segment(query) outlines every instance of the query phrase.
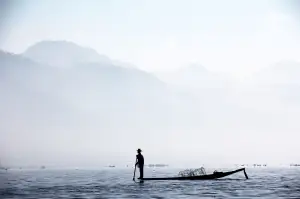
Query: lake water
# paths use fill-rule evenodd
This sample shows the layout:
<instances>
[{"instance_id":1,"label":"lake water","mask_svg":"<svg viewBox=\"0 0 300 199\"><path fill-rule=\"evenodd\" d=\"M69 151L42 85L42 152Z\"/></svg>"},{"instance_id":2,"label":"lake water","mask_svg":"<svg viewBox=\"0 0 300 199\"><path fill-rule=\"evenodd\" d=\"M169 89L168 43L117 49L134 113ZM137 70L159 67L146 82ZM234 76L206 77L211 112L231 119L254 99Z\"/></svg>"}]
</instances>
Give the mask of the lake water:
<instances>
[{"instance_id":1,"label":"lake water","mask_svg":"<svg viewBox=\"0 0 300 199\"><path fill-rule=\"evenodd\" d=\"M245 180L243 172L238 173L222 179L209 181L146 181L143 183L135 183L132 179L133 173L133 169L120 169L116 168L97 170L47 170L18 170L0 171L0 199L15 198L20 198L24 199L31 198L104 198L185 198L268 198L300 198L300 168L296 167L292 168L246 168L249 179ZM168 176L172 176L177 175L179 169L171 169L163 168L154 170L149 168L145 168L145 176L149 177Z\"/></svg>"}]
</instances>

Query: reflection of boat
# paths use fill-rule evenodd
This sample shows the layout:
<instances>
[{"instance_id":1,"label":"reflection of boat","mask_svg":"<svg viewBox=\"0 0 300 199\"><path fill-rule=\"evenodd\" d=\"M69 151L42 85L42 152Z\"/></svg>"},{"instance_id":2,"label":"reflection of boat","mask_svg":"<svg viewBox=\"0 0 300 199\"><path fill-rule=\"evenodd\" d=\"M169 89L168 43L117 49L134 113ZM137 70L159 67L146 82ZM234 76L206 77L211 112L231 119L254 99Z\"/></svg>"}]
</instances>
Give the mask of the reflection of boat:
<instances>
[{"instance_id":1,"label":"reflection of boat","mask_svg":"<svg viewBox=\"0 0 300 199\"><path fill-rule=\"evenodd\" d=\"M245 174L246 179L248 179L248 177L246 173L245 168L241 168L233 171L225 172L214 172L213 174L205 175L194 176L178 177L169 177L151 178L143 178L143 180L211 180L225 177L233 174L239 172L244 171L244 176Z\"/></svg>"}]
</instances>

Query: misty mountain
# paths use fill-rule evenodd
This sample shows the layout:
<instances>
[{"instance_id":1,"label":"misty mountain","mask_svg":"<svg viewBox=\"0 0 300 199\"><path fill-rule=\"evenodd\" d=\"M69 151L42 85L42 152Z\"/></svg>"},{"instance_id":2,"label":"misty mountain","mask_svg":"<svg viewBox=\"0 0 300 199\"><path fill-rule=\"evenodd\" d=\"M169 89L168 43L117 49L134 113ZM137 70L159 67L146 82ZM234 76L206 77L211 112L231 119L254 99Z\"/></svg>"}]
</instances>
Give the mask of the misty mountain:
<instances>
[{"instance_id":1,"label":"misty mountain","mask_svg":"<svg viewBox=\"0 0 300 199\"><path fill-rule=\"evenodd\" d=\"M78 160L87 159L95 161L99 156L107 160L122 153L123 149L129 146L141 146L153 154L160 154L162 149L176 156L180 154L184 156L188 152L189 156L197 157L202 151L209 152L212 143L218 146L219 152L225 151L232 152L243 149L245 153L251 151L251 144L261 141L257 146L263 147L263 140L269 140L268 132L272 132L272 136L280 140L289 139L278 136L277 132L293 129L298 129L296 119L299 115L296 109L288 109L282 105L277 90L270 90L271 83L264 89L254 86L236 85L226 84L228 78L210 71L199 65L193 65L168 75L173 81L163 81L151 74L133 67L124 67L114 61L108 62L95 59L92 61L84 55L79 59L74 58L72 52L77 52L86 49L76 45L74 48L67 49L65 63L59 60L52 47L44 47L34 53L29 57L27 53L19 55L0 51L0 129L2 138L0 142L0 154L5 159L9 158L5 154L16 157L21 153L28 155L23 159L45 161L54 161L63 162L66 157L70 160L78 158ZM297 87L293 87L297 79L297 64L286 68L278 66L258 75L263 80L266 75L272 76L274 71L283 70L288 72L275 72L279 75L290 74L288 80L295 79L282 85L289 85L281 91L288 92L291 88L291 93L297 93ZM53 42L59 46L64 46L65 42ZM44 55L43 60L39 59L39 53ZM292 135L293 132L288 132L284 135ZM66 63L67 67L58 67ZM251 82L258 82L254 77ZM126 153L121 156L126 158ZM204 141L200 139L203 135Z\"/></svg>"},{"instance_id":2,"label":"misty mountain","mask_svg":"<svg viewBox=\"0 0 300 199\"><path fill-rule=\"evenodd\" d=\"M288 85L300 85L300 81L299 77L300 73L300 64L299 62L289 61L282 61L274 64L259 71L252 76L251 81L252 81L254 85L265 86Z\"/></svg>"},{"instance_id":3,"label":"misty mountain","mask_svg":"<svg viewBox=\"0 0 300 199\"><path fill-rule=\"evenodd\" d=\"M211 82L206 82L202 85L202 89L197 91L197 95L187 89L174 89L151 74L132 67L120 67L112 63L94 62L76 63L69 67L55 67L50 63L51 59L43 64L40 62L28 58L25 54L19 55L7 56L1 60L12 60L1 67L9 68L10 73L6 73L6 84L10 84L18 82L18 89L24 92L29 92L27 97L34 94L50 100L48 107L51 107L51 99L54 102L56 107L67 107L71 110L65 112L67 115L70 111L73 117L82 113L91 114L95 114L97 118L102 118L102 124L105 121L112 121L129 125L135 125L137 121L145 126L161 124L165 126L191 126L203 124L210 117L215 117L215 111L219 110L218 117L221 117L222 110L226 112L229 110L231 105L224 106L224 97L221 90L211 90ZM186 76L197 74L202 74L203 77L209 76L209 72L205 69L194 65L181 72ZM53 53L53 48L42 45L45 42L39 42L36 46L44 46L41 51L46 55ZM54 42L55 46L64 46L66 42ZM65 53L77 51L72 49ZM75 49L82 48L75 45ZM48 41L47 45L52 46ZM30 48L25 52L30 52ZM32 99L37 99L37 97L32 97ZM7 85L6 88L12 87Z\"/></svg>"},{"instance_id":4,"label":"misty mountain","mask_svg":"<svg viewBox=\"0 0 300 199\"><path fill-rule=\"evenodd\" d=\"M45 64L53 66L64 67L70 67L75 64L88 63L92 62L107 64L111 63L111 60L106 56L98 54L94 49L89 48L80 46L74 43L66 41L41 41L28 48L23 54L23 56L42 64Z\"/></svg>"},{"instance_id":5,"label":"misty mountain","mask_svg":"<svg viewBox=\"0 0 300 199\"><path fill-rule=\"evenodd\" d=\"M36 62L24 56L4 52L0 52L0 90L1 94L0 104L1 132L12 139L11 135L14 135L14 131L20 131L31 135L34 134L36 138L41 138L47 131L53 131L45 137L53 139L54 135L61 134L63 129L68 129L68 132L63 133L74 136L78 133L83 133L81 129L93 128L94 129L91 133L98 131L104 131L118 133L117 128L127 131L126 126L136 126L143 125L143 121L150 123L158 120L162 120L166 115L164 100L167 95L165 84L152 75L134 68L124 68L110 64L98 63L79 63L67 68L60 68ZM9 148L14 147L12 143ZM47 125L47 129L43 128ZM10 143L7 139L3 139Z\"/></svg>"},{"instance_id":6,"label":"misty mountain","mask_svg":"<svg viewBox=\"0 0 300 199\"><path fill-rule=\"evenodd\" d=\"M22 150L32 150L39 146L41 154L43 149L48 150L52 149L51 145L56 145L57 151L68 143L71 147L73 142L77 142L76 149L86 146L98 146L98 150L105 148L113 151L124 145L131 144L122 142L127 136L140 136L140 132L147 133L139 139L142 144L158 138L153 136L151 132L167 128L184 116L177 113L175 107L181 111L182 102L174 98L172 93L162 81L150 74L135 68L127 68L105 63L88 62L75 64L70 67L57 67L34 61L22 55L1 52L0 61L0 72L1 76L0 85L0 106L1 130L3 137L1 144L11 154L17 154ZM20 139L25 135L34 139L27 140L26 138ZM88 153L101 153L105 151L91 151ZM75 156L79 151L70 152ZM48 154L53 152L43 151ZM16 139L17 133L20 138ZM109 143L114 142L114 146Z\"/></svg>"},{"instance_id":7,"label":"misty mountain","mask_svg":"<svg viewBox=\"0 0 300 199\"><path fill-rule=\"evenodd\" d=\"M159 77L166 82L167 82L178 87L181 87L185 89L191 89L212 88L210 89L226 88L232 86L233 82L233 79L223 74L212 72L206 69L204 66L197 64L194 63L178 69L178 70L171 72L162 73L158 74L158 78Z\"/></svg>"},{"instance_id":8,"label":"misty mountain","mask_svg":"<svg viewBox=\"0 0 300 199\"><path fill-rule=\"evenodd\" d=\"M38 154L34 149L38 148L42 160L46 153L54 159L60 159L54 151L65 150L64 146L70 146L66 153L70 156L78 156L81 150L89 150L88 154L100 155L109 149L116 152L123 146L133 144L134 140L123 142L128 136L139 137L139 143L145 147L149 147L154 143L161 145L170 141L170 136L177 131L180 138L173 135L173 139L179 139L183 136L189 136L197 132L183 130L205 124L207 112L204 108L207 104L201 104L198 99L188 93L175 92L166 84L151 74L132 67L120 67L112 63L94 62L78 62L68 61L74 65L66 67L57 67L51 60L42 62L38 60L34 60L23 54L19 55L1 52L0 61L0 69L1 81L0 90L1 94L0 105L1 130L3 137L1 142L2 152L9 151L14 156L22 151L27 154ZM49 55L53 52L53 48L49 48ZM97 146L97 150L92 150L93 146ZM46 47L42 53L47 54ZM75 142L77 147L71 148ZM91 149L81 148L91 146ZM55 149L50 146L55 144Z\"/></svg>"},{"instance_id":9,"label":"misty mountain","mask_svg":"<svg viewBox=\"0 0 300 199\"><path fill-rule=\"evenodd\" d=\"M58 68L36 62L29 59L24 56L11 54L1 52L1 72L3 83L10 87L12 92L18 88L23 91L29 92L45 96L73 106L77 109L85 111L95 111L99 108L106 109L109 107L112 109L118 109L115 107L122 107L121 111L129 111L133 108L138 106L142 109L148 107L142 105L148 103L156 103L166 92L165 84L152 75L134 68L125 68L117 66L111 64L99 63L94 62L78 63L69 68ZM50 55L53 49L50 48Z\"/></svg>"},{"instance_id":10,"label":"misty mountain","mask_svg":"<svg viewBox=\"0 0 300 199\"><path fill-rule=\"evenodd\" d=\"M55 89L59 88L59 81L53 81L53 77L55 77L56 73L55 69L46 65L42 66L31 60L20 55L17 55L0 51L0 74L1 78L0 83L0 87L1 95L0 104L2 112L1 116L2 119L9 116L24 117L19 120L27 120L30 115L37 119L41 119L41 116L47 116L49 118L61 116L58 112L65 113L65 111L70 109L69 105L65 104L58 98L51 94Z\"/></svg>"},{"instance_id":11,"label":"misty mountain","mask_svg":"<svg viewBox=\"0 0 300 199\"><path fill-rule=\"evenodd\" d=\"M201 115L205 115L204 118L202 116L200 121L208 121L212 118L221 120L221 123L225 123L229 120L235 120L227 116L229 112L236 111L237 107L233 102L232 95L234 83L233 79L230 78L225 75L213 72L208 70L203 66L199 64L194 63L178 69L178 70L172 72L158 73L158 77L169 85L175 92L185 94L190 101L189 103L193 103L195 107L199 107L198 114Z\"/></svg>"},{"instance_id":12,"label":"misty mountain","mask_svg":"<svg viewBox=\"0 0 300 199\"><path fill-rule=\"evenodd\" d=\"M245 84L251 92L255 92L261 96L265 96L267 98L272 98L271 101L277 100L281 103L300 106L299 102L300 100L300 63L292 61L281 61L265 68L252 75L250 78L245 81Z\"/></svg>"}]
</instances>

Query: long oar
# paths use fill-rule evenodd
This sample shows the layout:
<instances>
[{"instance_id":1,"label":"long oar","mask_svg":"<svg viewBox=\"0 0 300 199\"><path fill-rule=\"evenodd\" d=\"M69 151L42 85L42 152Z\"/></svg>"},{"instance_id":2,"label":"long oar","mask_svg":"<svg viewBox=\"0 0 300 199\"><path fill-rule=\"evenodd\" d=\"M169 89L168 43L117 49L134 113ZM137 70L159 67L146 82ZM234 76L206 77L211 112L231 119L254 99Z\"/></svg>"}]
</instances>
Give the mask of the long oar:
<instances>
[{"instance_id":1,"label":"long oar","mask_svg":"<svg viewBox=\"0 0 300 199\"><path fill-rule=\"evenodd\" d=\"M135 175L136 169L136 165L135 165L133 177L133 181L135 181Z\"/></svg>"},{"instance_id":2,"label":"long oar","mask_svg":"<svg viewBox=\"0 0 300 199\"><path fill-rule=\"evenodd\" d=\"M244 174L247 180L248 179L249 179L245 170L245 167L244 170Z\"/></svg>"}]
</instances>

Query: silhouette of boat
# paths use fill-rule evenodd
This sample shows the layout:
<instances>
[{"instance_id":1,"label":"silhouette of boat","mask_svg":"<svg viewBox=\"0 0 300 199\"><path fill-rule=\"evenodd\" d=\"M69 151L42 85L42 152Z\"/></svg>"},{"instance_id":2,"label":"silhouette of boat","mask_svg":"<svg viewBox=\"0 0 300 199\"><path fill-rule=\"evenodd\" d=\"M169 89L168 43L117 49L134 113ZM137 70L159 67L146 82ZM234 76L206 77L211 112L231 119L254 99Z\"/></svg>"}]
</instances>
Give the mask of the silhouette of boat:
<instances>
[{"instance_id":1,"label":"silhouette of boat","mask_svg":"<svg viewBox=\"0 0 300 199\"><path fill-rule=\"evenodd\" d=\"M246 179L248 179L248 177L246 173L245 168L241 168L233 171L225 172L214 172L213 174L203 175L196 176L178 177L169 177L151 178L143 178L144 181L149 180L211 180L225 177L233 174L239 172L244 171L244 176L245 174Z\"/></svg>"}]
</instances>

